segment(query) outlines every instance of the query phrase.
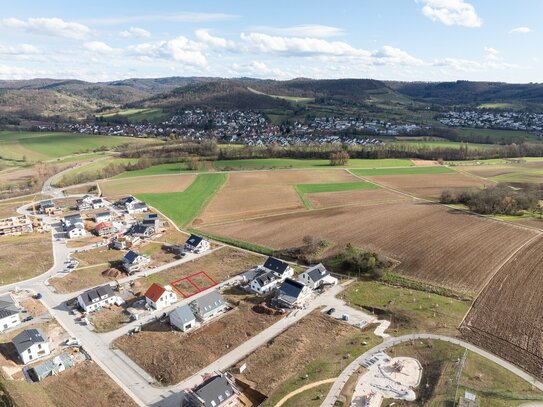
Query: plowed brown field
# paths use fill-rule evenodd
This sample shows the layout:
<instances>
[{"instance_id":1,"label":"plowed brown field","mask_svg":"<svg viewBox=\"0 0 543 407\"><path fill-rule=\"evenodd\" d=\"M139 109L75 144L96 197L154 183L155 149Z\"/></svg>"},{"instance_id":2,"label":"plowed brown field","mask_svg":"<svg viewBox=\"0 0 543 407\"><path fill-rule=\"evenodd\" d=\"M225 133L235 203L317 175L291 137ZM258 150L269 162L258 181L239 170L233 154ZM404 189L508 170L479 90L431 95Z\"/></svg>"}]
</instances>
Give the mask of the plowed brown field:
<instances>
[{"instance_id":1,"label":"plowed brown field","mask_svg":"<svg viewBox=\"0 0 543 407\"><path fill-rule=\"evenodd\" d=\"M461 330L465 337L476 344L543 378L543 304L541 290L543 283L543 234L523 248L508 262L501 269L478 298L462 325Z\"/></svg>"},{"instance_id":2,"label":"plowed brown field","mask_svg":"<svg viewBox=\"0 0 543 407\"><path fill-rule=\"evenodd\" d=\"M241 173L231 173L226 183L216 195L199 218L194 224L210 223L228 220L235 220L276 213L288 212L297 210L304 211L305 207L293 186L297 184L317 183L352 182L359 180L344 170L288 170L286 171L261 171Z\"/></svg>"},{"instance_id":3,"label":"plowed brown field","mask_svg":"<svg viewBox=\"0 0 543 407\"><path fill-rule=\"evenodd\" d=\"M305 235L318 236L337 243L335 250L342 248L348 243L376 251L384 255L401 261L398 271L410 277L465 293L472 294L479 291L500 264L523 243L535 235L536 231L451 210L435 204L406 202L385 205L351 206L269 217L202 227L204 231L277 249L300 246Z\"/></svg>"},{"instance_id":4,"label":"plowed brown field","mask_svg":"<svg viewBox=\"0 0 543 407\"><path fill-rule=\"evenodd\" d=\"M463 174L452 174L430 174L398 175L376 176L363 177L371 181L387 187L396 189L422 198L435 199L439 198L443 190L456 190L474 187L482 187L486 184L483 180Z\"/></svg>"},{"instance_id":5,"label":"plowed brown field","mask_svg":"<svg viewBox=\"0 0 543 407\"><path fill-rule=\"evenodd\" d=\"M313 208L323 208L336 206L353 205L371 205L388 203L402 200L411 199L403 195L384 189L372 189L370 190L362 190L344 191L330 192L312 193L306 194L306 198L310 201Z\"/></svg>"}]
</instances>

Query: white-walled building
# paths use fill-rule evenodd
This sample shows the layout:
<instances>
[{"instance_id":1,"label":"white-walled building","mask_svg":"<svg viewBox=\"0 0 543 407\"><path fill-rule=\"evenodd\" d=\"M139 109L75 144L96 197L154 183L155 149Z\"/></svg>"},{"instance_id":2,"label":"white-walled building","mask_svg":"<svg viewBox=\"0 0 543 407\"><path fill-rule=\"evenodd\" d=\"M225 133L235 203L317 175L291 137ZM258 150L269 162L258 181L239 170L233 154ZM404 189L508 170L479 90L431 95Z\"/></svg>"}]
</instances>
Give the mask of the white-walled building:
<instances>
[{"instance_id":1,"label":"white-walled building","mask_svg":"<svg viewBox=\"0 0 543 407\"><path fill-rule=\"evenodd\" d=\"M146 303L153 308L157 310L160 310L169 306L173 304L177 301L177 297L170 286L163 287L158 284L153 283L149 288L145 294Z\"/></svg>"},{"instance_id":2,"label":"white-walled building","mask_svg":"<svg viewBox=\"0 0 543 407\"><path fill-rule=\"evenodd\" d=\"M336 285L338 281L335 277L331 276L327 269L322 264L318 264L309 268L304 272L300 274L299 281L300 281L313 290L315 290L323 286L329 285L331 286Z\"/></svg>"},{"instance_id":3,"label":"white-walled building","mask_svg":"<svg viewBox=\"0 0 543 407\"><path fill-rule=\"evenodd\" d=\"M0 296L0 332L4 331L8 329L16 326L21 323L19 312L20 312L15 301L9 293Z\"/></svg>"},{"instance_id":4,"label":"white-walled building","mask_svg":"<svg viewBox=\"0 0 543 407\"><path fill-rule=\"evenodd\" d=\"M176 328L183 332L185 332L191 329L195 326L196 322L196 318L189 305L185 304L177 308L170 313L169 317L171 325Z\"/></svg>"},{"instance_id":5,"label":"white-walled building","mask_svg":"<svg viewBox=\"0 0 543 407\"><path fill-rule=\"evenodd\" d=\"M119 304L123 302L123 300L115 294L109 283L86 291L78 296L77 299L79 306L86 312L92 312L102 307L109 306L113 304Z\"/></svg>"},{"instance_id":6,"label":"white-walled building","mask_svg":"<svg viewBox=\"0 0 543 407\"><path fill-rule=\"evenodd\" d=\"M12 342L16 349L22 362L26 364L40 358L50 354L49 342L47 336L39 329L29 329L23 331L13 338Z\"/></svg>"}]
</instances>

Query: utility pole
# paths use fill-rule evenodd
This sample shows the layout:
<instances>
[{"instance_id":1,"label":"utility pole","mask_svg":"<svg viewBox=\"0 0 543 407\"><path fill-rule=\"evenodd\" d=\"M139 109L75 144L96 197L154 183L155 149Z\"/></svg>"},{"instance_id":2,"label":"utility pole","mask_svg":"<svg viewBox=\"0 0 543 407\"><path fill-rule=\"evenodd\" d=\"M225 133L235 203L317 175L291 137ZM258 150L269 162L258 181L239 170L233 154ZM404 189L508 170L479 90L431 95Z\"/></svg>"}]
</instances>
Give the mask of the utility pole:
<instances>
[{"instance_id":1,"label":"utility pole","mask_svg":"<svg viewBox=\"0 0 543 407\"><path fill-rule=\"evenodd\" d=\"M453 403L453 407L456 407L457 394L458 392L460 381L461 376L465 363L466 359L468 355L468 351L469 350L465 349L464 353L459 363L455 378L456 382L456 388L455 395Z\"/></svg>"}]
</instances>

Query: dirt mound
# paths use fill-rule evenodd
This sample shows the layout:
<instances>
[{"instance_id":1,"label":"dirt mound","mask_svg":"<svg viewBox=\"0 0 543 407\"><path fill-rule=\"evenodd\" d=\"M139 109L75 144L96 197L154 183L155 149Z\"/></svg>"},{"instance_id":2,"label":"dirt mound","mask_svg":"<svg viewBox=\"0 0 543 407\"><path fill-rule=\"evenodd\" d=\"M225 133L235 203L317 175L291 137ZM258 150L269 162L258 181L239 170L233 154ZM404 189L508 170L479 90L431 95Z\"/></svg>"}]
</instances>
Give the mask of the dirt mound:
<instances>
[{"instance_id":1,"label":"dirt mound","mask_svg":"<svg viewBox=\"0 0 543 407\"><path fill-rule=\"evenodd\" d=\"M102 275L107 278L113 278L115 279L121 277L122 273L121 271L115 268L111 268L102 272Z\"/></svg>"}]
</instances>

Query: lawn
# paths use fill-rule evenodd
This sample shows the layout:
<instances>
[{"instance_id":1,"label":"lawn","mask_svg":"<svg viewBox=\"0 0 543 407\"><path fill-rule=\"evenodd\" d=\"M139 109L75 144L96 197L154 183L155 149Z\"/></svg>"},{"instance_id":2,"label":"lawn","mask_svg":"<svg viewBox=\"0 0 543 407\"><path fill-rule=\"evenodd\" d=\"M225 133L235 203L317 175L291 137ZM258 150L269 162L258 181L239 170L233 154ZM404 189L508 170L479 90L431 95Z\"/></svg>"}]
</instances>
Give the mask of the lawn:
<instances>
[{"instance_id":1,"label":"lawn","mask_svg":"<svg viewBox=\"0 0 543 407\"><path fill-rule=\"evenodd\" d=\"M298 193L304 204L308 209L312 209L312 206L310 202L305 196L305 194L312 193L337 192L342 191L363 190L376 189L380 188L378 186L372 183L365 181L360 181L358 182L332 183L314 184L301 184L295 185L295 188Z\"/></svg>"},{"instance_id":2,"label":"lawn","mask_svg":"<svg viewBox=\"0 0 543 407\"><path fill-rule=\"evenodd\" d=\"M379 318L390 320L392 324L389 333L400 335L416 332L427 332L457 335L457 327L468 310L470 305L469 301L463 301L421 291L389 285L373 281L360 281L349 285L344 293L345 299L351 305L375 313Z\"/></svg>"},{"instance_id":3,"label":"lawn","mask_svg":"<svg viewBox=\"0 0 543 407\"><path fill-rule=\"evenodd\" d=\"M218 160L213 163L215 169L220 170L264 169L287 168L317 168L328 167L335 168L330 165L329 160L323 159L301 159L279 158L271 158L269 159L250 159L228 160ZM409 167L413 166L412 162L407 159L350 159L344 167L357 168L371 168L394 167Z\"/></svg>"},{"instance_id":4,"label":"lawn","mask_svg":"<svg viewBox=\"0 0 543 407\"><path fill-rule=\"evenodd\" d=\"M116 112L111 112L99 114L96 116L105 118L118 116L122 116L127 118L131 122L141 122L145 120L151 122L157 122L161 120L168 115L160 109L141 109L134 108L130 109L121 110Z\"/></svg>"},{"instance_id":5,"label":"lawn","mask_svg":"<svg viewBox=\"0 0 543 407\"><path fill-rule=\"evenodd\" d=\"M51 243L51 235L47 233L40 234L36 233L32 233L19 236L4 236L0 238L0 285L23 281L46 272L53 265L53 257Z\"/></svg>"},{"instance_id":6,"label":"lawn","mask_svg":"<svg viewBox=\"0 0 543 407\"><path fill-rule=\"evenodd\" d=\"M0 149L4 158L19 160L25 158L29 161L47 160L70 155L77 153L82 153L104 148L112 148L131 143L145 143L149 140L125 137L94 135L88 135L71 133L49 132L20 132L4 131L0 133Z\"/></svg>"},{"instance_id":7,"label":"lawn","mask_svg":"<svg viewBox=\"0 0 543 407\"><path fill-rule=\"evenodd\" d=\"M124 178L144 176L153 175L157 175L170 174L168 175L183 173L206 172L206 168L202 164L198 170L188 170L185 163L167 163L153 166L145 169L133 171L127 171L113 178Z\"/></svg>"},{"instance_id":8,"label":"lawn","mask_svg":"<svg viewBox=\"0 0 543 407\"><path fill-rule=\"evenodd\" d=\"M183 227L187 225L202 211L205 206L225 182L227 178L227 174L199 174L192 184L183 192L179 192L148 194L136 194L137 198L145 202L160 211L179 226Z\"/></svg>"},{"instance_id":9,"label":"lawn","mask_svg":"<svg viewBox=\"0 0 543 407\"><path fill-rule=\"evenodd\" d=\"M355 169L350 171L354 174L361 176L374 176L397 175L402 175L425 174L440 174L455 173L455 171L447 167L443 166L430 166L428 167L397 168L382 168L360 169Z\"/></svg>"}]
</instances>

